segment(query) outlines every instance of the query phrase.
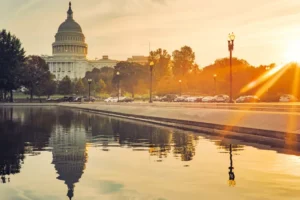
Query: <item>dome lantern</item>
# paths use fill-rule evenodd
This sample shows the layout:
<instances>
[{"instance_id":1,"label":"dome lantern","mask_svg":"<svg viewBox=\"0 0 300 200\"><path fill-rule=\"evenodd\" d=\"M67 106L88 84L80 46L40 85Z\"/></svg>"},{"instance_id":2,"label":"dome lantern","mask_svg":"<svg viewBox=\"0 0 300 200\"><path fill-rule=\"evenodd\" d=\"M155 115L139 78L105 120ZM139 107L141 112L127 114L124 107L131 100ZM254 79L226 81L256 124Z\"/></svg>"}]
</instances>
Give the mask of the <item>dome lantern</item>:
<instances>
[{"instance_id":1,"label":"dome lantern","mask_svg":"<svg viewBox=\"0 0 300 200\"><path fill-rule=\"evenodd\" d=\"M69 9L67 13L68 14L68 18L73 18L73 12L71 6L71 2L69 2Z\"/></svg>"}]
</instances>

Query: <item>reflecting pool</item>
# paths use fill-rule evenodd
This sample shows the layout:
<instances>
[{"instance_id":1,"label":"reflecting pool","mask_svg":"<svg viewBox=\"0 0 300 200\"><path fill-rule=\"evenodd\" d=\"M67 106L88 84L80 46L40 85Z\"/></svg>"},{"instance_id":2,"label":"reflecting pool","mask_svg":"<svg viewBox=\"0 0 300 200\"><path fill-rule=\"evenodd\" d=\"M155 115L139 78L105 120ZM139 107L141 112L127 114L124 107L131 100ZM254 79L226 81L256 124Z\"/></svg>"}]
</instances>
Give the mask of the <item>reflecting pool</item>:
<instances>
[{"instance_id":1,"label":"reflecting pool","mask_svg":"<svg viewBox=\"0 0 300 200\"><path fill-rule=\"evenodd\" d=\"M213 199L248 200L265 200L300 199L300 160L297 151L288 154L286 150L225 137L211 136L134 121L105 116L81 111L51 107L1 107L0 115L0 200L7 200L97 200L101 199L110 200L185 200Z\"/></svg>"}]
</instances>

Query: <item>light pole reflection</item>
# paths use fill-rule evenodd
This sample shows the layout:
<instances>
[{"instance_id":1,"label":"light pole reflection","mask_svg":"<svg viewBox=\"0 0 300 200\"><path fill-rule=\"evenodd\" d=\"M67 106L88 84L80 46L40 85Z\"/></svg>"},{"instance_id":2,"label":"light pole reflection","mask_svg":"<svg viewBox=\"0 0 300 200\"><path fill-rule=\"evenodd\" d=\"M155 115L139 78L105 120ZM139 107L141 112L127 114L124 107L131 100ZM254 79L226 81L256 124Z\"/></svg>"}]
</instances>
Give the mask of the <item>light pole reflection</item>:
<instances>
[{"instance_id":1,"label":"light pole reflection","mask_svg":"<svg viewBox=\"0 0 300 200\"><path fill-rule=\"evenodd\" d=\"M229 174L229 179L228 183L230 187L231 185L233 188L236 184L234 171L233 173L234 166L233 168L232 152L232 147L231 143L229 148L230 159Z\"/></svg>"}]
</instances>

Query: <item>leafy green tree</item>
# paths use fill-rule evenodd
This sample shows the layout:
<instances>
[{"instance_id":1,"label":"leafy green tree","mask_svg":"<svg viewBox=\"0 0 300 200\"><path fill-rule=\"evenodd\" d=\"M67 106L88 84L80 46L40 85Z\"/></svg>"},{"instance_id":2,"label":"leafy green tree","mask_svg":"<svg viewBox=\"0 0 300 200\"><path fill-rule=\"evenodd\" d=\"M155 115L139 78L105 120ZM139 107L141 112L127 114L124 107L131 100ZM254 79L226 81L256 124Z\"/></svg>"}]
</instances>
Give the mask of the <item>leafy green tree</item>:
<instances>
[{"instance_id":1,"label":"leafy green tree","mask_svg":"<svg viewBox=\"0 0 300 200\"><path fill-rule=\"evenodd\" d=\"M44 90L42 95L46 95L49 99L50 97L50 96L55 94L56 92L57 86L57 82L54 80L55 76L49 72L48 77L49 78L47 78L42 82L41 86Z\"/></svg>"},{"instance_id":2,"label":"leafy green tree","mask_svg":"<svg viewBox=\"0 0 300 200\"><path fill-rule=\"evenodd\" d=\"M6 96L7 92L10 92L10 100L12 103L13 99L13 93L12 91L16 89L20 86L20 83L21 69L25 59L25 52L19 39L15 36L3 29L0 33L0 72L1 70L0 77L0 90L4 91L4 97L6 100Z\"/></svg>"},{"instance_id":3,"label":"leafy green tree","mask_svg":"<svg viewBox=\"0 0 300 200\"><path fill-rule=\"evenodd\" d=\"M45 82L51 80L51 74L50 74L48 65L45 61L45 60L38 56L27 56L25 60L25 64L22 71L22 84L28 89L30 96L30 100L32 101L34 95L40 96L43 95L45 90L44 85Z\"/></svg>"},{"instance_id":4,"label":"leafy green tree","mask_svg":"<svg viewBox=\"0 0 300 200\"><path fill-rule=\"evenodd\" d=\"M106 91L106 84L105 83L101 78L96 85L95 90L97 93L102 93Z\"/></svg>"},{"instance_id":5,"label":"leafy green tree","mask_svg":"<svg viewBox=\"0 0 300 200\"><path fill-rule=\"evenodd\" d=\"M91 72L87 72L85 77L84 79L85 81L83 82L87 84L87 80L90 79L94 80L93 81L92 84L98 83L100 80L101 79L103 80L106 86L106 91L110 93L111 92L112 92L114 88L113 89L112 81L114 74L114 68L108 67L104 67L100 69L94 68ZM97 90L97 86L94 87L94 86L91 85L91 90L92 88L93 86L96 91Z\"/></svg>"},{"instance_id":6,"label":"leafy green tree","mask_svg":"<svg viewBox=\"0 0 300 200\"><path fill-rule=\"evenodd\" d=\"M192 49L192 48L188 46L184 46L179 50L175 50L172 55L173 57L173 65L172 67L173 75L181 79L191 70L193 70L194 66L195 54Z\"/></svg>"},{"instance_id":7,"label":"leafy green tree","mask_svg":"<svg viewBox=\"0 0 300 200\"><path fill-rule=\"evenodd\" d=\"M72 84L71 79L67 76L66 76L59 82L58 87L58 93L60 94L67 95L72 94Z\"/></svg>"},{"instance_id":8,"label":"leafy green tree","mask_svg":"<svg viewBox=\"0 0 300 200\"><path fill-rule=\"evenodd\" d=\"M74 90L76 94L84 94L85 90L85 87L83 82L82 79L80 79L75 83L75 87Z\"/></svg>"}]
</instances>

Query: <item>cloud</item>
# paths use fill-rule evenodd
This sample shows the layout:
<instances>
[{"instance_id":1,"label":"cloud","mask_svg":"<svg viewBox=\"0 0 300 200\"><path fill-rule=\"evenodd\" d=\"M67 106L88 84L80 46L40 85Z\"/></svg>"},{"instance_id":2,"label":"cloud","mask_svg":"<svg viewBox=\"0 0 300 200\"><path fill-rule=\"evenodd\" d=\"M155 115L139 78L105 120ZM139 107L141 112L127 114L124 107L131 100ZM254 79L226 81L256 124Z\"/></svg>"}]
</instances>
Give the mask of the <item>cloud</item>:
<instances>
[{"instance_id":1,"label":"cloud","mask_svg":"<svg viewBox=\"0 0 300 200\"><path fill-rule=\"evenodd\" d=\"M42 1L40 0L28 0L26 1L22 4L21 5L16 11L15 14L18 15L23 12L29 10L34 6L40 2Z\"/></svg>"},{"instance_id":2,"label":"cloud","mask_svg":"<svg viewBox=\"0 0 300 200\"><path fill-rule=\"evenodd\" d=\"M167 1L165 0L151 0L152 2L161 4L166 5L167 3Z\"/></svg>"}]
</instances>

